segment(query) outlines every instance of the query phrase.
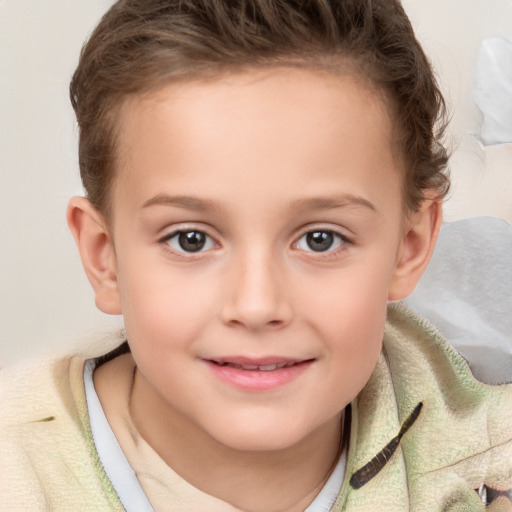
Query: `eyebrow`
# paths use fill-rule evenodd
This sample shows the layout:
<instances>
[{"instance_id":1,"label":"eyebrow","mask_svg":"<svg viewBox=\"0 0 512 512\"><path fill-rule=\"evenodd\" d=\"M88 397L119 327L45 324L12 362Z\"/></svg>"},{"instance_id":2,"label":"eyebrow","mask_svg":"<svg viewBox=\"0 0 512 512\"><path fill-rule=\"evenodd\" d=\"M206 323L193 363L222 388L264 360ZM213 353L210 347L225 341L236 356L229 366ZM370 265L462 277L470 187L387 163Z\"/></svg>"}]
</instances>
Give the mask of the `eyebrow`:
<instances>
[{"instance_id":1,"label":"eyebrow","mask_svg":"<svg viewBox=\"0 0 512 512\"><path fill-rule=\"evenodd\" d=\"M219 209L215 203L206 199L201 199L189 196L172 196L159 194L147 200L143 203L142 208L146 208L157 205L162 206L172 206L202 212L210 212Z\"/></svg>"},{"instance_id":2,"label":"eyebrow","mask_svg":"<svg viewBox=\"0 0 512 512\"><path fill-rule=\"evenodd\" d=\"M362 207L374 212L378 212L376 208L371 202L364 198L350 194L345 194L340 196L332 197L302 198L292 202L290 209L293 211L316 210L327 210L352 206ZM219 210L219 206L214 202L207 199L202 199L189 196L171 196L163 194L159 194L147 200L143 203L142 208L147 208L153 206L169 206L188 209L206 213Z\"/></svg>"},{"instance_id":3,"label":"eyebrow","mask_svg":"<svg viewBox=\"0 0 512 512\"><path fill-rule=\"evenodd\" d=\"M362 197L349 194L344 194L340 196L330 197L307 198L298 200L293 202L291 208L293 210L327 210L339 208L343 208L351 206L362 207L371 211L377 213L377 209L373 203Z\"/></svg>"}]
</instances>

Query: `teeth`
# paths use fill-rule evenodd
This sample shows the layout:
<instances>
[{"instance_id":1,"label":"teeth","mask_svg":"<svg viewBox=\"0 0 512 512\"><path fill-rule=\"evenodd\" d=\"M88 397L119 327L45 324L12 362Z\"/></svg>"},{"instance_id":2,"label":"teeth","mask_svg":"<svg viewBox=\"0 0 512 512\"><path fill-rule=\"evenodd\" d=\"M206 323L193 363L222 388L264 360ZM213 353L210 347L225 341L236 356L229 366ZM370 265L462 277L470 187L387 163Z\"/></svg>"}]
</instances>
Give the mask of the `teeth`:
<instances>
[{"instance_id":1,"label":"teeth","mask_svg":"<svg viewBox=\"0 0 512 512\"><path fill-rule=\"evenodd\" d=\"M273 371L277 369L280 369L293 366L295 363L291 362L289 363L283 363L264 365L256 366L258 365L244 365L240 367L244 369L247 370Z\"/></svg>"},{"instance_id":2,"label":"teeth","mask_svg":"<svg viewBox=\"0 0 512 512\"><path fill-rule=\"evenodd\" d=\"M246 370L273 371L277 369L287 368L292 366L296 364L295 362L284 363L280 363L264 365L242 365L234 363L226 362L216 363L222 366L230 366L236 368L240 368Z\"/></svg>"},{"instance_id":3,"label":"teeth","mask_svg":"<svg viewBox=\"0 0 512 512\"><path fill-rule=\"evenodd\" d=\"M275 370L278 366L277 364L269 364L271 365L267 365L259 366L258 369L262 371L271 371Z\"/></svg>"}]
</instances>

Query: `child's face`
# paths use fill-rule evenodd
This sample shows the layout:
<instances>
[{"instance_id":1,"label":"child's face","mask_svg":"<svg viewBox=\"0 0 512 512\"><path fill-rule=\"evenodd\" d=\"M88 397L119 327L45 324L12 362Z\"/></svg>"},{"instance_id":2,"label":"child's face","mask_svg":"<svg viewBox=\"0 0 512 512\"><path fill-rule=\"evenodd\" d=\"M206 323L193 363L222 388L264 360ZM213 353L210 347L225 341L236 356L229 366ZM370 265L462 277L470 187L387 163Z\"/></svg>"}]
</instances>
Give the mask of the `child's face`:
<instances>
[{"instance_id":1,"label":"child's face","mask_svg":"<svg viewBox=\"0 0 512 512\"><path fill-rule=\"evenodd\" d=\"M342 410L366 384L380 352L388 299L402 251L401 172L391 149L391 121L379 97L356 80L301 70L278 70L247 73L211 81L176 84L128 102L121 112L119 180L114 184L112 228L120 305L133 355L145 382L144 392L158 399L166 419L189 422L225 445L240 449L277 449L292 445L329 423L338 422Z\"/></svg>"}]
</instances>

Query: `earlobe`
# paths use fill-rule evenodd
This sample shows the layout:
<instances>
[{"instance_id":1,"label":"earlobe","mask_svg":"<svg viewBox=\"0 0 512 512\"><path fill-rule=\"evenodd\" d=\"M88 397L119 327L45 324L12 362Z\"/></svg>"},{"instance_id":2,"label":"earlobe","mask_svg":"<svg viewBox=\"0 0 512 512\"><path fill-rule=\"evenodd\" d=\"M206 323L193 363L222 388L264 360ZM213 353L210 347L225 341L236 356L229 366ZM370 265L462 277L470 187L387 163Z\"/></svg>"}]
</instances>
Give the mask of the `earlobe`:
<instances>
[{"instance_id":1,"label":"earlobe","mask_svg":"<svg viewBox=\"0 0 512 512\"><path fill-rule=\"evenodd\" d=\"M412 213L407 221L406 226L397 260L397 263L388 294L388 299L392 301L402 300L411 294L428 264L434 249L442 222L442 206L438 198L427 198L423 202L419 211Z\"/></svg>"},{"instance_id":2,"label":"earlobe","mask_svg":"<svg viewBox=\"0 0 512 512\"><path fill-rule=\"evenodd\" d=\"M67 210L67 221L78 248L84 269L95 293L96 306L106 314L121 314L121 306L117 280L115 252L110 234L103 217L85 197L73 197L69 202Z\"/></svg>"}]
</instances>

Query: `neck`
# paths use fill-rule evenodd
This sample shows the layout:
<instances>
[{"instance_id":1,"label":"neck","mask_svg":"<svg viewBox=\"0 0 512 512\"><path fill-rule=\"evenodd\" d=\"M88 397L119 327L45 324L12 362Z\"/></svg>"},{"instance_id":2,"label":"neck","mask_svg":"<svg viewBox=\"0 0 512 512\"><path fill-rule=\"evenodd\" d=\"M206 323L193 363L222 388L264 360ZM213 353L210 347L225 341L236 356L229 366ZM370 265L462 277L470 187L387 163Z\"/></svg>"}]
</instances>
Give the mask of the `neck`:
<instances>
[{"instance_id":1,"label":"neck","mask_svg":"<svg viewBox=\"0 0 512 512\"><path fill-rule=\"evenodd\" d=\"M130 404L130 413L133 422L139 433L171 468L191 484L202 491L229 503L236 507L249 512L288 511L304 510L315 497L327 480L339 457L341 438L341 414L322 425L295 445L278 450L268 451L241 451L220 443L195 424L174 411L153 389L140 373L136 371ZM152 418L151 422L147 421L148 416Z\"/></svg>"}]
</instances>

